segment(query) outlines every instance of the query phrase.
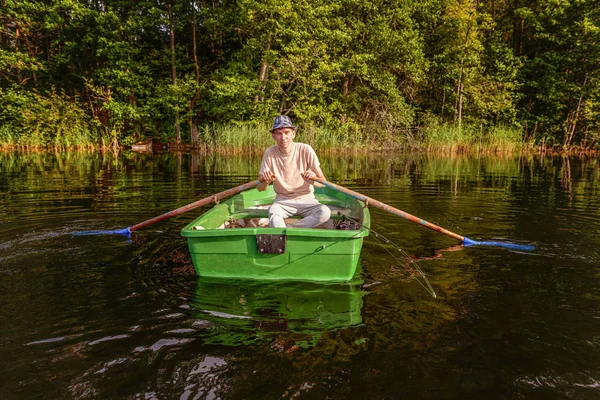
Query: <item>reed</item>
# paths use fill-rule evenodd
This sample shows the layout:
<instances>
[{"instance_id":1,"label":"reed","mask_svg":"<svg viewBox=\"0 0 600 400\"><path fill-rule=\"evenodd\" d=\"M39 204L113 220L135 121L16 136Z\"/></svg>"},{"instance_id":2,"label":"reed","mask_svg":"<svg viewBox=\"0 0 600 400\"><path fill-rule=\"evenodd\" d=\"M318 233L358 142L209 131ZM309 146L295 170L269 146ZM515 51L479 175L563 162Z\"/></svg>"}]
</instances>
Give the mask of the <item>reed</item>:
<instances>
[{"instance_id":1,"label":"reed","mask_svg":"<svg viewBox=\"0 0 600 400\"><path fill-rule=\"evenodd\" d=\"M487 135L485 148L486 150L498 153L511 153L520 151L524 149L524 144L521 130L515 127L500 126L490 127Z\"/></svg>"},{"instance_id":2,"label":"reed","mask_svg":"<svg viewBox=\"0 0 600 400\"><path fill-rule=\"evenodd\" d=\"M0 149L5 149L13 148L18 146L18 134L16 130L10 126L6 125L2 125L0 128Z\"/></svg>"},{"instance_id":3,"label":"reed","mask_svg":"<svg viewBox=\"0 0 600 400\"><path fill-rule=\"evenodd\" d=\"M201 149L216 151L240 153L255 152L259 149L263 149L271 144L272 139L265 125L253 123L223 124L217 124L213 123L204 125L198 128L199 136L199 142Z\"/></svg>"},{"instance_id":4,"label":"reed","mask_svg":"<svg viewBox=\"0 0 600 400\"><path fill-rule=\"evenodd\" d=\"M262 151L266 148L275 144L270 134L270 125L259 123L240 123L236 124L207 124L199 128L199 141L201 148L219 151L224 150L238 153ZM366 149L374 148L373 142L356 126L349 124L337 127L319 126L312 124L299 124L295 141L308 143L316 149L339 149L346 150L359 148Z\"/></svg>"},{"instance_id":5,"label":"reed","mask_svg":"<svg viewBox=\"0 0 600 400\"><path fill-rule=\"evenodd\" d=\"M353 122L342 124L329 124L319 125L312 123L299 124L296 141L307 143L320 151L334 152L400 150L415 149L439 154L482 153L511 153L523 150L527 145L523 143L521 130L516 127L504 126L486 127L466 124L461 127L453 124L432 124L416 131L417 135L407 131L392 132L371 127L363 127ZM52 94L47 97L30 97L9 120L5 119L0 127L0 148L89 148L94 147L107 148L113 146L114 135L102 135L99 129L74 99ZM275 143L269 133L270 123L262 122L242 122L238 123L211 123L199 126L199 146L202 151L231 154L260 153ZM127 144L127 134L120 144ZM184 143L189 143L189 138L184 138Z\"/></svg>"},{"instance_id":6,"label":"reed","mask_svg":"<svg viewBox=\"0 0 600 400\"><path fill-rule=\"evenodd\" d=\"M424 129L422 143L422 147L429 152L440 153L510 153L519 151L523 149L523 143L521 130L516 127L499 126L487 127L471 125L464 125L460 127L456 125L440 125L431 126Z\"/></svg>"}]
</instances>

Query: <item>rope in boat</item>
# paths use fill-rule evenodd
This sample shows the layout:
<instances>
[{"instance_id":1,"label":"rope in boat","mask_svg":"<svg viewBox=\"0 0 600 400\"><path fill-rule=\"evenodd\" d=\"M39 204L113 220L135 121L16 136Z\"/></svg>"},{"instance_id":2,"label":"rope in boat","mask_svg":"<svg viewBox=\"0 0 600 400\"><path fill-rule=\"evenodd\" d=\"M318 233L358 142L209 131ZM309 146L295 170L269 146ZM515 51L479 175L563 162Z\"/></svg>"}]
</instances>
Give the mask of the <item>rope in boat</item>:
<instances>
[{"instance_id":1,"label":"rope in boat","mask_svg":"<svg viewBox=\"0 0 600 400\"><path fill-rule=\"evenodd\" d=\"M357 221L347 216L342 214L344 219L347 219L358 226L361 226L369 230L378 243L402 266L407 270L410 275L414 277L417 282L434 298L438 298L430 283L421 269L405 251L384 236L374 231L372 228L362 225ZM386 242L386 243L391 245L406 258L411 266L406 265L399 259L387 248L384 245L379 239L380 238ZM425 283L421 282L418 276L419 274Z\"/></svg>"}]
</instances>

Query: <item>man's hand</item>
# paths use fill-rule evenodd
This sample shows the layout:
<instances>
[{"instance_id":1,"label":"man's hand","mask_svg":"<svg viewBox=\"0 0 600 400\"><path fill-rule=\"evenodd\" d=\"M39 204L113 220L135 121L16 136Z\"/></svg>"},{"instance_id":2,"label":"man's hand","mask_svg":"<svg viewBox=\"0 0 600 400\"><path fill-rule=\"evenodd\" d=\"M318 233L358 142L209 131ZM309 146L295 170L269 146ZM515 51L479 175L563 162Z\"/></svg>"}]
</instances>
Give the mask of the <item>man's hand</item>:
<instances>
[{"instance_id":1,"label":"man's hand","mask_svg":"<svg viewBox=\"0 0 600 400\"><path fill-rule=\"evenodd\" d=\"M259 180L263 180L261 181L263 182L258 185L257 186L257 190L261 192L267 190L269 184L275 180L275 176L273 172L271 171L267 171L264 173L259 175Z\"/></svg>"},{"instance_id":2,"label":"man's hand","mask_svg":"<svg viewBox=\"0 0 600 400\"><path fill-rule=\"evenodd\" d=\"M301 173L301 176L308 182L312 184L315 178L317 178L317 174L311 170L310 169Z\"/></svg>"},{"instance_id":3,"label":"man's hand","mask_svg":"<svg viewBox=\"0 0 600 400\"><path fill-rule=\"evenodd\" d=\"M259 179L263 180L267 185L274 181L275 179L275 174L271 171L267 171L264 173L259 175Z\"/></svg>"}]
</instances>

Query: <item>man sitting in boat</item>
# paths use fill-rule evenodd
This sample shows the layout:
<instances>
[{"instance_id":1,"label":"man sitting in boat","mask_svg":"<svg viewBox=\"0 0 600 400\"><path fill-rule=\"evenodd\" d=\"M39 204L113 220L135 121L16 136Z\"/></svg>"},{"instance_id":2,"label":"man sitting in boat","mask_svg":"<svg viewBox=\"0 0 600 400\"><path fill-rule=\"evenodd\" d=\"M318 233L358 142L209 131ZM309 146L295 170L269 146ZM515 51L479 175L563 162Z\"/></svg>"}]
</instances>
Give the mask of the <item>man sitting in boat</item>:
<instances>
[{"instance_id":1,"label":"man sitting in boat","mask_svg":"<svg viewBox=\"0 0 600 400\"><path fill-rule=\"evenodd\" d=\"M287 227L298 228L310 228L320 225L330 218L331 211L327 206L320 204L314 195L313 178L325 179L317 155L310 145L302 143L295 143L296 128L286 114L275 117L271 133L277 144L265 150L260 168L259 179L265 180L256 187L260 191L266 190L272 181L276 195L275 201L270 207L268 211L270 227L283 228ZM285 219L295 215L299 215L304 218L290 225L285 224Z\"/></svg>"}]
</instances>

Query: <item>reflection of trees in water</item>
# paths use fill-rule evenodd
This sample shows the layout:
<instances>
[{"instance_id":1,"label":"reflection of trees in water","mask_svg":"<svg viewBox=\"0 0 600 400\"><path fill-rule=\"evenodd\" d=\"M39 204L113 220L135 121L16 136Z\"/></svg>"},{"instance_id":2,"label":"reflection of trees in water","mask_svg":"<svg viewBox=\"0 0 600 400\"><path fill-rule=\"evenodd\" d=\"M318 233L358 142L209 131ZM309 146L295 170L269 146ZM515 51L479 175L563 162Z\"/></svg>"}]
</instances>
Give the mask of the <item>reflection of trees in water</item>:
<instances>
[{"instance_id":1,"label":"reflection of trees in water","mask_svg":"<svg viewBox=\"0 0 600 400\"><path fill-rule=\"evenodd\" d=\"M349 153L320 153L322 167L329 179L342 183L348 181L363 185L377 183L410 185L428 183L436 183L443 186L450 185L449 190L455 192L459 188L465 189L490 186L509 189L514 182L514 178L527 178L542 179L554 175L555 171L560 173L563 184L572 181L597 184L600 180L597 158L581 155L576 157L536 155L532 154L511 156L505 155L465 156L454 155L440 156L418 153L382 153L365 154ZM221 180L225 177L233 177L237 180L257 175L261 159L261 155L246 155L226 156L214 153L160 153L152 155L121 151L117 158L114 153L85 151L71 152L0 152L0 172L20 178L3 183L17 188L38 181L41 174L49 179L69 175L68 187L75 189L85 183L100 186L106 178L126 179L135 182L151 182L163 179L165 175L172 177L190 175ZM65 188L65 182L47 179L45 184L58 189ZM542 174L530 174L535 171Z\"/></svg>"}]
</instances>

